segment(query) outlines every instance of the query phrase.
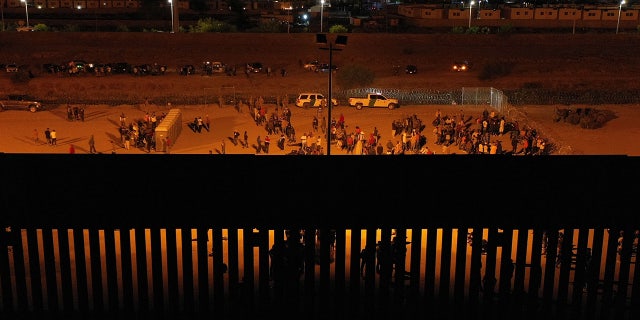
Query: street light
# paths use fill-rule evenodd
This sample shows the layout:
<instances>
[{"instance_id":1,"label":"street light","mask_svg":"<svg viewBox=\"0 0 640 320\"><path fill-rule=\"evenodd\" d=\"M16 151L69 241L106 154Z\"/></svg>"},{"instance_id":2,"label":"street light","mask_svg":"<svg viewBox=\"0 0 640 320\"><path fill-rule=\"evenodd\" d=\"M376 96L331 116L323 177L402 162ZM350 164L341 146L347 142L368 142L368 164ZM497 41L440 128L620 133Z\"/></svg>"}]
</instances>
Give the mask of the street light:
<instances>
[{"instance_id":1,"label":"street light","mask_svg":"<svg viewBox=\"0 0 640 320\"><path fill-rule=\"evenodd\" d=\"M174 13L173 2L172 0L168 0L169 4L170 2L171 10L171 25L172 23L171 33L174 33Z\"/></svg>"},{"instance_id":2,"label":"street light","mask_svg":"<svg viewBox=\"0 0 640 320\"><path fill-rule=\"evenodd\" d=\"M22 3L23 1L25 5L26 21L26 26L29 27L29 23L28 8L28 4L26 0L21 0Z\"/></svg>"},{"instance_id":3,"label":"street light","mask_svg":"<svg viewBox=\"0 0 640 320\"><path fill-rule=\"evenodd\" d=\"M474 1L470 1L469 6L469 24L468 26L470 29L471 25L472 9L473 4L475 3Z\"/></svg>"},{"instance_id":4,"label":"street light","mask_svg":"<svg viewBox=\"0 0 640 320\"><path fill-rule=\"evenodd\" d=\"M620 21L621 13L621 9L622 5L626 2L623 0L622 0L619 5L619 10L617 20L616 34L618 34Z\"/></svg>"},{"instance_id":5,"label":"street light","mask_svg":"<svg viewBox=\"0 0 640 320\"><path fill-rule=\"evenodd\" d=\"M327 132L327 155L330 156L331 132L331 124L332 120L331 115L331 111L333 106L332 99L332 83L333 65L332 61L333 51L341 51L343 47L347 44L348 37L344 35L337 35L335 41L335 45L339 46L338 48L334 48L332 42L328 41L327 34L320 33L316 35L316 44L321 45L328 45L328 47L320 47L321 50L329 50L329 61L328 96L327 101L328 119L327 123L328 127Z\"/></svg>"},{"instance_id":6,"label":"street light","mask_svg":"<svg viewBox=\"0 0 640 320\"><path fill-rule=\"evenodd\" d=\"M293 20L293 7L291 6L289 7L291 19L290 21L287 21L287 33L290 33L290 27L293 22L294 18Z\"/></svg>"},{"instance_id":7,"label":"street light","mask_svg":"<svg viewBox=\"0 0 640 320\"><path fill-rule=\"evenodd\" d=\"M321 12L320 27L320 31L322 34L323 30L323 12L324 4L324 0L321 0Z\"/></svg>"}]
</instances>

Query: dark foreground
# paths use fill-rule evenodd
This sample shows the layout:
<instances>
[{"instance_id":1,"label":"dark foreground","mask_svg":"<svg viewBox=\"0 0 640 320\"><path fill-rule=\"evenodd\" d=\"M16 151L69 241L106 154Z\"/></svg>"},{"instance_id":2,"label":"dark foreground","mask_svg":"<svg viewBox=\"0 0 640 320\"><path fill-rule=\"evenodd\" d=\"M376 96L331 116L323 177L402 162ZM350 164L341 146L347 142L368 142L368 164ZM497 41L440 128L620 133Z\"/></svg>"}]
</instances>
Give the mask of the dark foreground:
<instances>
[{"instance_id":1,"label":"dark foreground","mask_svg":"<svg viewBox=\"0 0 640 320\"><path fill-rule=\"evenodd\" d=\"M542 268L552 275L539 280L545 287L539 295L531 293L532 283L520 279L521 271L516 270L513 289L499 280L491 291L483 279L503 279L509 275L496 273L497 248L508 253L510 240L492 241L506 230L560 230L578 233L577 249L585 246L583 229L595 229L596 239L607 237L614 246L602 259L616 265L615 238L619 229L631 234L640 228L638 216L634 214L634 189L619 183L620 177L632 182L638 180L637 159L632 157L492 157L480 156L390 157L238 156L172 155L153 157L101 155L2 155L2 228L27 229L27 252L22 253L30 262L39 259L39 252L29 242L38 243L37 228L48 234L56 229L89 230L89 243L74 236L74 246L99 248L98 229L112 235L114 230L150 229L151 253L155 252L161 229L190 228L201 230L213 229L213 260L221 258L222 229L242 229L247 235L238 247L230 247L228 265L209 264L208 251L197 251L198 261L169 250L170 262L180 258L184 267L212 269L212 279L185 273L178 277L170 265L167 271L169 303L164 303L161 273L152 272L161 262L158 254L145 255L145 232L135 232L133 237L121 235L122 246L117 250L130 250L134 239L136 263L135 282L125 276L121 284L108 274L119 265L126 271L129 261L109 257L111 242L107 240L106 287L112 299L123 299L120 309L94 298L91 310L87 298L80 295L79 311L64 303L62 310L49 302L72 294L65 281L61 282L62 297L50 282L47 292L37 284L39 272L32 264L30 289L17 285L18 296L12 301L7 279L9 260L2 258L3 318L44 318L113 319L131 316L149 319L233 318L250 319L273 317L316 319L475 319L592 319L637 319L640 295L637 266L630 242L625 242L619 261L621 275L614 279L606 265L602 282L583 277L570 266L581 266L584 262L567 260L557 266L551 249ZM455 255L456 265L470 264L471 274L466 282L458 267L453 274L435 274L433 248L426 248L426 268L422 271L417 263L406 267L409 276L426 275L422 281L405 281L401 272L368 273L362 280L357 266L345 272L345 237L336 237L336 259L331 262L329 245L305 246L300 253L307 266L319 265L319 274L308 267L297 281L271 277L268 237L261 230L334 230L363 229L370 235L381 229L383 243L390 244L392 228L402 239L402 230L442 229L445 235L453 228L490 229L488 249L473 245L471 261ZM359 266L359 247L349 249L350 265ZM85 265L94 276L101 273L101 260ZM603 290L584 291L572 282L582 281ZM407 254L418 261L424 252L417 246ZM46 258L53 244L47 235L42 250ZM549 248L556 248L559 235L551 233ZM236 252L243 252L244 269L239 267ZM440 249L451 252L453 244L446 240ZM463 238L458 238L458 253L467 246ZM539 239L534 237L533 251L540 250ZM27 300L36 306L33 311L23 307ZM483 253L491 263L477 264ZM189 290L194 286L207 289L212 280L212 290ZM182 239L183 246L191 244L191 236ZM56 273L44 277L55 284ZM72 268L62 265L63 278ZM256 262L250 252L252 248L259 252ZM14 272L16 279L26 278L24 273ZM94 290L103 283L94 281L90 287ZM360 244L359 235L347 240ZM445 271L453 267L445 263L440 266ZM594 253L600 242L593 240ZM231 235L228 242L239 243ZM442 262L454 258L442 256ZM253 272L256 278L245 276Z\"/></svg>"}]
</instances>

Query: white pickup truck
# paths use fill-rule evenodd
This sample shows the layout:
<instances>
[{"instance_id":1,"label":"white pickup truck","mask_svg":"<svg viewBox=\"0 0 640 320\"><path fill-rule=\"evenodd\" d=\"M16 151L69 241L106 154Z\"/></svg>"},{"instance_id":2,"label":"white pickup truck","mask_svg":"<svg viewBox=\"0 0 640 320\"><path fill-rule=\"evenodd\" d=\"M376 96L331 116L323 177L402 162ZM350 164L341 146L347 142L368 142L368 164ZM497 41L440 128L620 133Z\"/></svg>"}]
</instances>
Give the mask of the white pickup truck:
<instances>
[{"instance_id":1,"label":"white pickup truck","mask_svg":"<svg viewBox=\"0 0 640 320\"><path fill-rule=\"evenodd\" d=\"M399 107L399 101L394 98L388 98L381 94L374 94L372 93L363 98L353 97L349 97L348 102L349 106L354 107L360 111L363 107L374 108L387 108L391 110Z\"/></svg>"}]
</instances>

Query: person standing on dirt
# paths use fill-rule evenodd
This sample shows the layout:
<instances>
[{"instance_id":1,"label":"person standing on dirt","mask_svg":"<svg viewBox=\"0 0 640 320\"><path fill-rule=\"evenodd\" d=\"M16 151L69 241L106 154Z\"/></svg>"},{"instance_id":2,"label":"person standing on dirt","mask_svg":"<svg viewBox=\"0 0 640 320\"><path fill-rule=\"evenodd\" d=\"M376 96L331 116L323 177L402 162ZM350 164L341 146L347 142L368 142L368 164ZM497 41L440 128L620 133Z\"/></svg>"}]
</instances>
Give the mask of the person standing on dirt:
<instances>
[{"instance_id":1,"label":"person standing on dirt","mask_svg":"<svg viewBox=\"0 0 640 320\"><path fill-rule=\"evenodd\" d=\"M132 139L131 135L129 131L126 131L124 135L124 147L126 150L130 150L131 140Z\"/></svg>"},{"instance_id":2,"label":"person standing on dirt","mask_svg":"<svg viewBox=\"0 0 640 320\"><path fill-rule=\"evenodd\" d=\"M257 101L257 107L261 112L264 106L264 102L265 102L263 97L261 96L260 95ZM266 108L264 111L265 113L261 113L261 116L263 116L265 115L266 111Z\"/></svg>"},{"instance_id":3,"label":"person standing on dirt","mask_svg":"<svg viewBox=\"0 0 640 320\"><path fill-rule=\"evenodd\" d=\"M68 103L67 106L67 117L69 121L73 121L73 112L72 108Z\"/></svg>"},{"instance_id":4,"label":"person standing on dirt","mask_svg":"<svg viewBox=\"0 0 640 320\"><path fill-rule=\"evenodd\" d=\"M89 151L91 154L96 153L97 153L95 146L94 134L93 136L93 133L90 137L89 142L89 146L90 150Z\"/></svg>"},{"instance_id":5,"label":"person standing on dirt","mask_svg":"<svg viewBox=\"0 0 640 320\"><path fill-rule=\"evenodd\" d=\"M208 131L206 132L210 132L210 128L211 124L210 119L208 113L205 117L204 123L205 127L205 129Z\"/></svg>"},{"instance_id":6,"label":"person standing on dirt","mask_svg":"<svg viewBox=\"0 0 640 320\"><path fill-rule=\"evenodd\" d=\"M46 137L47 144L51 145L51 136L50 132L51 133L49 128L48 128L44 131L45 139Z\"/></svg>"},{"instance_id":7,"label":"person standing on dirt","mask_svg":"<svg viewBox=\"0 0 640 320\"><path fill-rule=\"evenodd\" d=\"M270 137L267 135L266 137L265 135L264 142L264 150L267 155L269 152L270 141Z\"/></svg>"},{"instance_id":8,"label":"person standing on dirt","mask_svg":"<svg viewBox=\"0 0 640 320\"><path fill-rule=\"evenodd\" d=\"M170 150L172 141L171 141L170 137L165 137L166 153L169 154L170 154Z\"/></svg>"},{"instance_id":9,"label":"person standing on dirt","mask_svg":"<svg viewBox=\"0 0 640 320\"><path fill-rule=\"evenodd\" d=\"M198 133L201 133L202 131L203 126L204 128L204 123L202 117L200 116L198 116L197 121L197 129Z\"/></svg>"},{"instance_id":10,"label":"person standing on dirt","mask_svg":"<svg viewBox=\"0 0 640 320\"><path fill-rule=\"evenodd\" d=\"M246 130L244 131L243 140L244 138L243 148L248 148L248 134Z\"/></svg>"},{"instance_id":11,"label":"person standing on dirt","mask_svg":"<svg viewBox=\"0 0 640 320\"><path fill-rule=\"evenodd\" d=\"M300 138L301 143L301 147L300 148L301 150L305 150L304 149L306 145L307 137L306 133L303 132Z\"/></svg>"},{"instance_id":12,"label":"person standing on dirt","mask_svg":"<svg viewBox=\"0 0 640 320\"><path fill-rule=\"evenodd\" d=\"M408 132L404 131L402 133L402 148L403 152L410 148L408 144L409 142L408 138L407 133Z\"/></svg>"},{"instance_id":13,"label":"person standing on dirt","mask_svg":"<svg viewBox=\"0 0 640 320\"><path fill-rule=\"evenodd\" d=\"M259 109L255 106L252 108L253 112L253 116L254 120L256 123L256 125L259 125Z\"/></svg>"},{"instance_id":14,"label":"person standing on dirt","mask_svg":"<svg viewBox=\"0 0 640 320\"><path fill-rule=\"evenodd\" d=\"M259 154L262 148L262 141L259 135L258 135L256 140L257 144L256 149L256 153Z\"/></svg>"},{"instance_id":15,"label":"person standing on dirt","mask_svg":"<svg viewBox=\"0 0 640 320\"><path fill-rule=\"evenodd\" d=\"M52 146L56 146L57 144L57 134L55 129L53 129L50 133L51 140L51 144Z\"/></svg>"},{"instance_id":16,"label":"person standing on dirt","mask_svg":"<svg viewBox=\"0 0 640 320\"><path fill-rule=\"evenodd\" d=\"M284 150L284 146L286 138L284 134L281 134L279 138L277 143L278 147L282 150Z\"/></svg>"},{"instance_id":17,"label":"person standing on dirt","mask_svg":"<svg viewBox=\"0 0 640 320\"><path fill-rule=\"evenodd\" d=\"M312 122L313 131L316 132L318 131L318 118L315 116L314 115Z\"/></svg>"},{"instance_id":18,"label":"person standing on dirt","mask_svg":"<svg viewBox=\"0 0 640 320\"><path fill-rule=\"evenodd\" d=\"M233 136L233 141L234 145L236 145L237 147L238 142L238 138L240 135L239 131L236 129L234 129Z\"/></svg>"},{"instance_id":19,"label":"person standing on dirt","mask_svg":"<svg viewBox=\"0 0 640 320\"><path fill-rule=\"evenodd\" d=\"M155 113L156 112L153 112L150 119L151 123L151 128L154 129L156 128L157 124L157 117Z\"/></svg>"}]
</instances>

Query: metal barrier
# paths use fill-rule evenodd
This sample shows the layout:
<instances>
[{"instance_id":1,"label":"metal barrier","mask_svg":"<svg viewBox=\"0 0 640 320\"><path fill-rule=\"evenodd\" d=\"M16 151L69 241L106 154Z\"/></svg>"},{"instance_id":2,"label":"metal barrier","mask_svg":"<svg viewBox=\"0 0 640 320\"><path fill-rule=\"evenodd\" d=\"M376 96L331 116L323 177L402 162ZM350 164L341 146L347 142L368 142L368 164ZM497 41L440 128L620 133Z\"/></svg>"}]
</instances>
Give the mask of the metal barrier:
<instances>
[{"instance_id":1,"label":"metal barrier","mask_svg":"<svg viewBox=\"0 0 640 320\"><path fill-rule=\"evenodd\" d=\"M251 318L285 310L304 318L336 318L346 315L379 318L409 319L427 316L454 318L465 316L473 318L491 316L534 319L555 318L571 313L577 318L638 319L640 298L637 257L638 239L637 226L623 229L570 229L427 228L399 229L386 228L348 229L325 229L186 228L116 229L80 228L4 229L0 265L0 316L4 319L63 316L67 319L92 317L117 318L134 314L149 319L175 319L195 314L233 318Z\"/></svg>"},{"instance_id":2,"label":"metal barrier","mask_svg":"<svg viewBox=\"0 0 640 320\"><path fill-rule=\"evenodd\" d=\"M498 112L503 113L508 105L508 98L501 91L491 87L475 87L473 88L463 87L461 94L461 105L484 106L489 106L497 110Z\"/></svg>"}]
</instances>

